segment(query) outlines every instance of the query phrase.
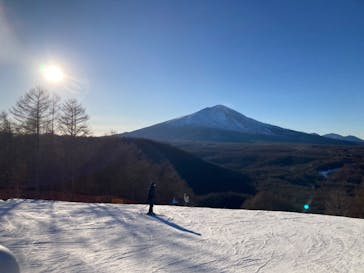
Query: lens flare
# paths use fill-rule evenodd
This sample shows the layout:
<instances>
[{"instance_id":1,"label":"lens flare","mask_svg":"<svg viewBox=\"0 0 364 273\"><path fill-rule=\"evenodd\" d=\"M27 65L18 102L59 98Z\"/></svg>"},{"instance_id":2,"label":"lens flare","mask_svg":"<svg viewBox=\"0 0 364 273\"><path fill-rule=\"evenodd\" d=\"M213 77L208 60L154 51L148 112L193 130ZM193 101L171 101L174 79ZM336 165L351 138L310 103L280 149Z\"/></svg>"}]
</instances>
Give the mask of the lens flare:
<instances>
[{"instance_id":1,"label":"lens flare","mask_svg":"<svg viewBox=\"0 0 364 273\"><path fill-rule=\"evenodd\" d=\"M57 83L63 81L64 77L64 74L61 68L55 65L51 65L47 66L43 65L41 67L41 71L43 75L46 80L52 83Z\"/></svg>"},{"instance_id":2,"label":"lens flare","mask_svg":"<svg viewBox=\"0 0 364 273\"><path fill-rule=\"evenodd\" d=\"M304 206L303 206L305 210L308 210L310 208L309 204L304 204Z\"/></svg>"}]
</instances>

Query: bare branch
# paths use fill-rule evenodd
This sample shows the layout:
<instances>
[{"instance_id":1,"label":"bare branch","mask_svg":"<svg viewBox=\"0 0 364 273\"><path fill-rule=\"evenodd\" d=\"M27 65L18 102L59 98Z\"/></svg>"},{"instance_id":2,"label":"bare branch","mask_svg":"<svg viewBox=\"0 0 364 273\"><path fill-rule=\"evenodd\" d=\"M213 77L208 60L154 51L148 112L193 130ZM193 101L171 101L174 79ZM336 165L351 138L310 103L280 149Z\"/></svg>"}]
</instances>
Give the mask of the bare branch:
<instances>
[{"instance_id":1,"label":"bare branch","mask_svg":"<svg viewBox=\"0 0 364 273\"><path fill-rule=\"evenodd\" d=\"M77 136L85 136L89 134L89 129L87 123L89 117L86 113L85 108L75 99L69 99L62 104L61 109L61 113L60 117L58 121L59 125L59 129L64 135Z\"/></svg>"},{"instance_id":2,"label":"bare branch","mask_svg":"<svg viewBox=\"0 0 364 273\"><path fill-rule=\"evenodd\" d=\"M37 87L30 90L16 102L15 106L14 106L9 110L12 115L20 132L28 134L34 134L38 135L45 131L48 118L49 118L49 113L50 101L48 92L43 89L39 87Z\"/></svg>"}]
</instances>

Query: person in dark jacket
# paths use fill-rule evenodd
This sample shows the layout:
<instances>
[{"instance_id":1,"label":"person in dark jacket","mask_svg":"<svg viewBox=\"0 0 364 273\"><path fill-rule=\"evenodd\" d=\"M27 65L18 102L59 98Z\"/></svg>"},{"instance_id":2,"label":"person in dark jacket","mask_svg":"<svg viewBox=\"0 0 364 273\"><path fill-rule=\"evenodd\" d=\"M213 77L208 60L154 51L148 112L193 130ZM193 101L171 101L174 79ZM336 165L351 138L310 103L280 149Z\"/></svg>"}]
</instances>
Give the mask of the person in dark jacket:
<instances>
[{"instance_id":1,"label":"person in dark jacket","mask_svg":"<svg viewBox=\"0 0 364 273\"><path fill-rule=\"evenodd\" d=\"M153 208L154 202L155 204L156 187L156 183L152 182L149 189L148 196L148 201L147 199L149 206L149 210L147 214L150 215L154 215Z\"/></svg>"}]
</instances>

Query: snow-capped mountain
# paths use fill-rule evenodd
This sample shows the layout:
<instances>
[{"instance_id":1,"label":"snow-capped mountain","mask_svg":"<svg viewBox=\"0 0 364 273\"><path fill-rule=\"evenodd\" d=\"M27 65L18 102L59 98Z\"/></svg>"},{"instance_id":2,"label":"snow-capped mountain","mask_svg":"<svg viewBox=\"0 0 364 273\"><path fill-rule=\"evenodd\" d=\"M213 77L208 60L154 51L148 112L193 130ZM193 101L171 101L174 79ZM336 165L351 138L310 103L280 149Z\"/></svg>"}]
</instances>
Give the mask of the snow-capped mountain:
<instances>
[{"instance_id":1,"label":"snow-capped mountain","mask_svg":"<svg viewBox=\"0 0 364 273\"><path fill-rule=\"evenodd\" d=\"M338 134L330 133L331 134L326 134L321 136L332 139L341 140L347 141L360 143L364 143L364 140L352 135L344 136Z\"/></svg>"},{"instance_id":2,"label":"snow-capped mountain","mask_svg":"<svg viewBox=\"0 0 364 273\"><path fill-rule=\"evenodd\" d=\"M304 143L327 144L347 144L351 142L333 139L291 130L268 124L255 120L223 105L216 105L216 106L205 108L195 113L154 125L131 132L121 134L120 136L145 138L159 141L176 142L184 141L215 142L254 142L258 141L267 142L291 142Z\"/></svg>"},{"instance_id":3,"label":"snow-capped mountain","mask_svg":"<svg viewBox=\"0 0 364 273\"><path fill-rule=\"evenodd\" d=\"M177 127L190 126L199 127L214 128L245 133L254 134L272 135L274 130L273 126L255 120L247 117L242 114L223 105L216 105L216 106L203 109L195 113L175 119L166 122L166 124Z\"/></svg>"}]
</instances>

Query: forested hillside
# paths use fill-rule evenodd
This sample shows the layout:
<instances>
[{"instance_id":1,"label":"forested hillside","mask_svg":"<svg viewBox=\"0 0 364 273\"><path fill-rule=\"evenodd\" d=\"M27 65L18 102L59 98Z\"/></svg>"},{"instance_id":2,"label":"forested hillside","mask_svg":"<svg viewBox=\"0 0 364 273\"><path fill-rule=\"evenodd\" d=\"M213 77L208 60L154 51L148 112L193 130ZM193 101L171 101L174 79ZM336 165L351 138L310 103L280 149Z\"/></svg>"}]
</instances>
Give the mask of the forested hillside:
<instances>
[{"instance_id":1,"label":"forested hillside","mask_svg":"<svg viewBox=\"0 0 364 273\"><path fill-rule=\"evenodd\" d=\"M243 208L274 210L295 211L359 217L364 217L364 146L352 146L320 145L290 144L284 143L274 144L270 143L260 144L223 144L212 143L204 145L183 143L179 147L206 160L227 168L247 174L254 181L258 193L244 204ZM309 209L304 209L305 204L309 205Z\"/></svg>"},{"instance_id":2,"label":"forested hillside","mask_svg":"<svg viewBox=\"0 0 364 273\"><path fill-rule=\"evenodd\" d=\"M113 200L138 203L146 201L146 193L151 181L156 181L158 188L158 203L169 204L173 198L182 203L184 194L190 195L192 203L197 204L201 201L201 197L209 193L235 192L241 194L251 194L255 192L248 177L242 174L206 162L196 157L171 146L147 140L127 139L116 137L77 137L46 135L40 135L38 159L35 137L30 135L22 135L0 134L0 146L6 147L0 151L0 180L1 194L3 198L18 197L39 197L55 199L81 201L85 199L89 201L96 200L111 202ZM245 199L246 195L242 195L239 200L241 205ZM220 203L214 206L226 206Z\"/></svg>"}]
</instances>

